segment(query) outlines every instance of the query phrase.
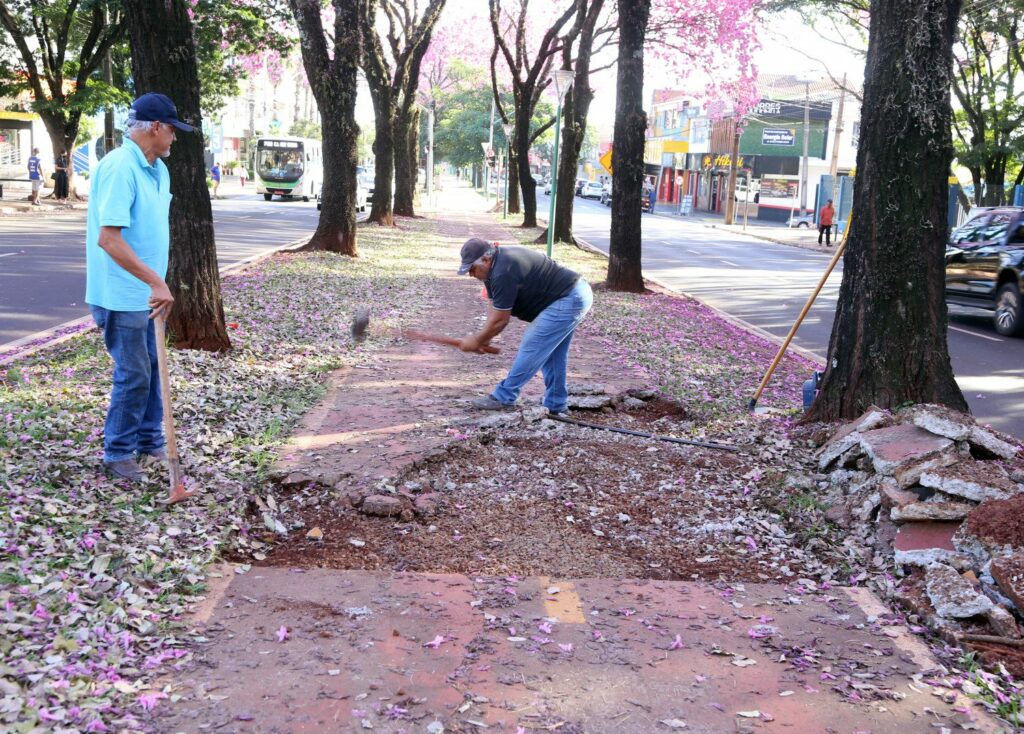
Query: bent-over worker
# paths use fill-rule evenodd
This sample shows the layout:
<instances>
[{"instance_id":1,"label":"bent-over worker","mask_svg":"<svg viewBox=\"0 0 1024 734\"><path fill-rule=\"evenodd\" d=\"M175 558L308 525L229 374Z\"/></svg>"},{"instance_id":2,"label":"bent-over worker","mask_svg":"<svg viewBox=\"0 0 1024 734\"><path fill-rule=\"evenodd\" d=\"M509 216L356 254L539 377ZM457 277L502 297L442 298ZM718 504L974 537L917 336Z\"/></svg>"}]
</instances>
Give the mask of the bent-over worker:
<instances>
[{"instance_id":1,"label":"bent-over worker","mask_svg":"<svg viewBox=\"0 0 1024 734\"><path fill-rule=\"evenodd\" d=\"M474 237L462 246L460 274L469 274L484 283L490 303L487 320L480 332L461 340L460 349L467 352L478 352L504 330L512 316L530 323L508 374L490 394L472 401L473 408L484 410L513 410L522 389L539 370L543 372L545 387L543 404L552 414L567 412L568 393L566 382L569 349L574 332L591 308L593 297L589 283L577 273L558 264L539 252L523 247L502 247Z\"/></svg>"}]
</instances>

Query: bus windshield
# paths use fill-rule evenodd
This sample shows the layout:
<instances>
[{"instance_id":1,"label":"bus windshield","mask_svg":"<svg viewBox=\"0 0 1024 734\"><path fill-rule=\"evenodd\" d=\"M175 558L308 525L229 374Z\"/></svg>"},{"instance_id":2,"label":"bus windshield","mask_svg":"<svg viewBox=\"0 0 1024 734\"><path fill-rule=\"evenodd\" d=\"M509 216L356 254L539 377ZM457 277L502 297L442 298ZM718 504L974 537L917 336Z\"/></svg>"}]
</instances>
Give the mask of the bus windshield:
<instances>
[{"instance_id":1,"label":"bus windshield","mask_svg":"<svg viewBox=\"0 0 1024 734\"><path fill-rule=\"evenodd\" d=\"M304 168L303 163L304 159L302 142L285 140L260 140L257 147L256 166L258 174L263 180L285 182L294 182L299 180L303 174Z\"/></svg>"}]
</instances>

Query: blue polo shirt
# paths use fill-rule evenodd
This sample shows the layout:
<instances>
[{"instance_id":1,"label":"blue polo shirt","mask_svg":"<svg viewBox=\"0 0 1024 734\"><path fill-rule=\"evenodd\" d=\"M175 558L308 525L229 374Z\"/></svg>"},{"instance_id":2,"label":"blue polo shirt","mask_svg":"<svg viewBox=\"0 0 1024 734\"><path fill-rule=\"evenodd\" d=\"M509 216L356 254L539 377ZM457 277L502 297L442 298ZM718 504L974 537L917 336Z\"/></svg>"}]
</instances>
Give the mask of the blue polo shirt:
<instances>
[{"instance_id":1,"label":"blue polo shirt","mask_svg":"<svg viewBox=\"0 0 1024 734\"><path fill-rule=\"evenodd\" d=\"M138 146L126 137L122 146L107 154L98 164L92 174L87 219L86 252L87 275L85 300L89 304L116 311L149 311L150 287L118 265L99 245L100 228L104 226L120 227L122 236L138 257L162 278L166 277L169 252L169 209L171 201L170 180L166 165L158 158L151 165Z\"/></svg>"}]
</instances>

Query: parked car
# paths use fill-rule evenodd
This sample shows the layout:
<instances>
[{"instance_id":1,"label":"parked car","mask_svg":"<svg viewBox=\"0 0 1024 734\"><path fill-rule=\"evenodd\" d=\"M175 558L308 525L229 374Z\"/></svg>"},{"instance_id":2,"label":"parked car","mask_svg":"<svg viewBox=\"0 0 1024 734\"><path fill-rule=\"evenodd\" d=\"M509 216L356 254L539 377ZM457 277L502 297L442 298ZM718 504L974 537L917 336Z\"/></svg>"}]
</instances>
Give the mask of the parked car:
<instances>
[{"instance_id":1,"label":"parked car","mask_svg":"<svg viewBox=\"0 0 1024 734\"><path fill-rule=\"evenodd\" d=\"M612 182L609 180L603 184L602 190L600 198L600 203L610 207L612 198Z\"/></svg>"},{"instance_id":2,"label":"parked car","mask_svg":"<svg viewBox=\"0 0 1024 734\"><path fill-rule=\"evenodd\" d=\"M809 213L805 214L793 214L788 221L788 226L791 228L807 228L816 227L814 213Z\"/></svg>"},{"instance_id":3,"label":"parked car","mask_svg":"<svg viewBox=\"0 0 1024 734\"><path fill-rule=\"evenodd\" d=\"M575 187L574 196L581 196L583 188L590 181L587 179L581 178L576 180Z\"/></svg>"},{"instance_id":4,"label":"parked car","mask_svg":"<svg viewBox=\"0 0 1024 734\"><path fill-rule=\"evenodd\" d=\"M366 182L367 180L365 170L361 165L357 169L356 183L357 187L356 196L356 209L359 213L365 211L371 195L373 182L372 172L369 179L371 188L367 188ZM318 191L316 196L317 204L317 210L322 210L321 192Z\"/></svg>"},{"instance_id":5,"label":"parked car","mask_svg":"<svg viewBox=\"0 0 1024 734\"><path fill-rule=\"evenodd\" d=\"M580 196L585 199L600 199L603 191L603 186L600 182L594 181L588 181L583 187L580 193Z\"/></svg>"},{"instance_id":6,"label":"parked car","mask_svg":"<svg viewBox=\"0 0 1024 734\"><path fill-rule=\"evenodd\" d=\"M1024 306L1021 293L1024 268L1024 207L997 207L972 210L971 217L951 234L945 255L945 290L947 303L992 310L995 331L1006 336L1024 336Z\"/></svg>"}]
</instances>

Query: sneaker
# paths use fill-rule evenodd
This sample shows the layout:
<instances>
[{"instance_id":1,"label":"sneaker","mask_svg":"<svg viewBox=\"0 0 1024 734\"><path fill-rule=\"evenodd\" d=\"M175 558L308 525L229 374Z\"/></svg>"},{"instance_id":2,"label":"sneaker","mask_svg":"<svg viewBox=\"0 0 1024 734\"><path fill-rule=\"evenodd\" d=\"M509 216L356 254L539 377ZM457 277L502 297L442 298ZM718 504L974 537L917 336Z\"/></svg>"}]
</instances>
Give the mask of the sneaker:
<instances>
[{"instance_id":1,"label":"sneaker","mask_svg":"<svg viewBox=\"0 0 1024 734\"><path fill-rule=\"evenodd\" d=\"M104 468L110 478L115 479L125 479L135 482L140 482L144 479L140 466L136 460L133 458L112 462L104 462Z\"/></svg>"},{"instance_id":2,"label":"sneaker","mask_svg":"<svg viewBox=\"0 0 1024 734\"><path fill-rule=\"evenodd\" d=\"M516 409L516 404L505 404L500 402L489 395L475 399L471 402L471 406L475 409L479 410L500 411L511 411Z\"/></svg>"}]
</instances>

